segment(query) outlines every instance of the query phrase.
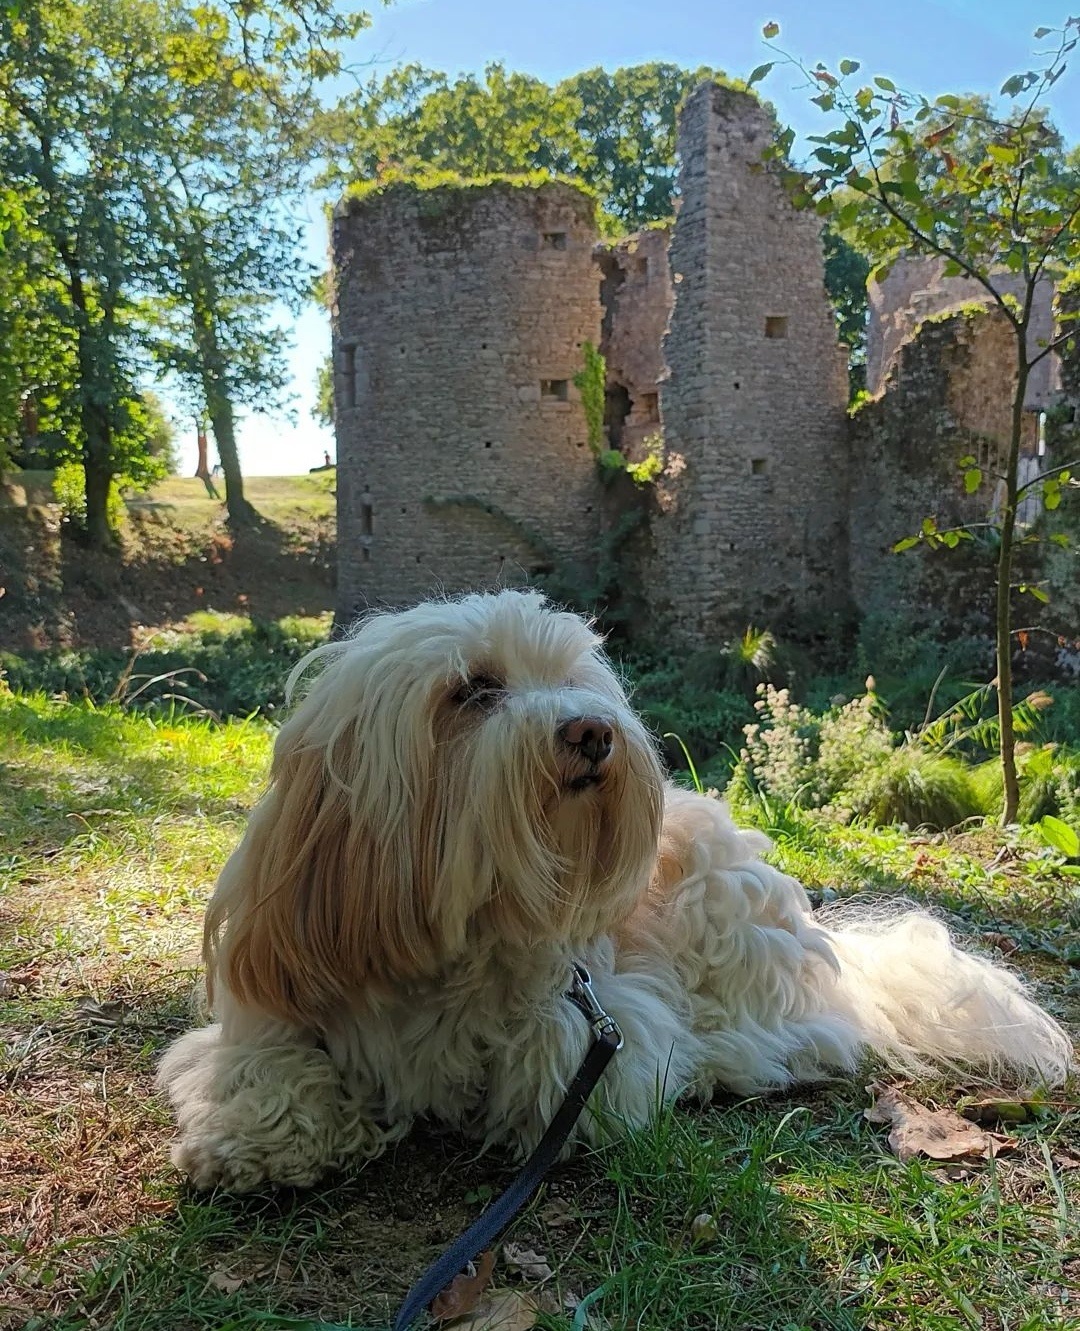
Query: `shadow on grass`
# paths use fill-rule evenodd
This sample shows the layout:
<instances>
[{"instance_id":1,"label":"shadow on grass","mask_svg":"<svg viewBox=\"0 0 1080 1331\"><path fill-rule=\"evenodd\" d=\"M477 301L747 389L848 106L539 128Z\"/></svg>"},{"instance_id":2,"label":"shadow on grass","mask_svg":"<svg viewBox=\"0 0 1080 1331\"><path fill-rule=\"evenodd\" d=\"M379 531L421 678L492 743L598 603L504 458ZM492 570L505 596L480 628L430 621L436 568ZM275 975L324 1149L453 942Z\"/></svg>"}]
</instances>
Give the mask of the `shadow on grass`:
<instances>
[{"instance_id":1,"label":"shadow on grass","mask_svg":"<svg viewBox=\"0 0 1080 1331\"><path fill-rule=\"evenodd\" d=\"M928 1164L902 1164L884 1153L879 1134L864 1121L862 1085L848 1082L782 1096L663 1113L652 1126L618 1145L558 1167L509 1236L553 1267L541 1329L569 1331L586 1296L597 1319L576 1324L646 1331L852 1331L892 1325L929 1331L993 1324L1042 1331L1069 1324L1056 1316L1074 1235L1046 1183L1034 1137L1005 1166L1025 1187L1042 1177L1041 1191L1009 1201L1009 1179L992 1164L972 1167L966 1182L952 1182ZM28 1222L15 1230L14 1281L0 1298L27 1331L248 1331L285 1324L316 1331L325 1324L385 1331L409 1285L509 1180L515 1167L499 1154L480 1155L458 1136L422 1126L387 1155L309 1191L277 1190L241 1197L191 1192L167 1165L168 1113L151 1089L150 1072L164 1042L187 1024L185 983L175 975L133 990L120 979L100 997L97 1010L54 1020L53 1076L69 1071L66 1145L47 1147L43 1162L74 1195L88 1178L105 1181L100 1213L56 1228L47 1245L33 1244L36 1174L26 1188ZM495 1269L497 1286L516 1282L502 1258Z\"/></svg>"},{"instance_id":2,"label":"shadow on grass","mask_svg":"<svg viewBox=\"0 0 1080 1331\"><path fill-rule=\"evenodd\" d=\"M0 647L17 652L75 645L120 648L128 646L137 627L179 621L196 610L217 609L275 619L288 614L317 614L332 607L335 557L334 521L330 515L307 515L298 507L295 525L263 517L253 526L233 529L222 523L185 529L167 511L147 508L132 521L123 554L92 552L31 514L12 512L0 537L0 563L11 570Z\"/></svg>"},{"instance_id":3,"label":"shadow on grass","mask_svg":"<svg viewBox=\"0 0 1080 1331\"><path fill-rule=\"evenodd\" d=\"M297 1327L350 1326L385 1331L411 1283L478 1213L481 1198L504 1187L514 1172L503 1160L466 1154L459 1139L419 1130L410 1140L350 1178L337 1178L312 1193L279 1192L239 1199L182 1193L174 1215L118 1238L99 1254L78 1298L48 1325L58 1331L106 1324L115 1331L254 1331L284 1317ZM758 1141L698 1141L699 1157L691 1161L659 1157L655 1140L645 1144L649 1164L639 1174L634 1145L556 1169L533 1206L511 1231L513 1240L541 1251L554 1270L543 1327L569 1331L576 1302L594 1293L598 1325L743 1331L811 1326L817 1331L856 1331L865 1326L861 1295L843 1290L812 1254L804 1222L772 1181L765 1135ZM714 1210L720 1232L705 1249L696 1251L688 1237L689 1220L702 1208ZM500 1261L495 1283L513 1283Z\"/></svg>"}]
</instances>

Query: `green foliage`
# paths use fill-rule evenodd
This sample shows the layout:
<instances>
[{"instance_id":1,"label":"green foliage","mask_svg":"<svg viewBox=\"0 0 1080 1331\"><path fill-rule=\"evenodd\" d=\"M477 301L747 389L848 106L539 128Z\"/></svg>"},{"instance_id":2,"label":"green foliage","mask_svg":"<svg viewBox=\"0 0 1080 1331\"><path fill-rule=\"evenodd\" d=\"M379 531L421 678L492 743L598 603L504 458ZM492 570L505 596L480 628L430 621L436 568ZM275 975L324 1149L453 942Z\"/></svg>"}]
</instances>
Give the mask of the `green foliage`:
<instances>
[{"instance_id":1,"label":"green foliage","mask_svg":"<svg viewBox=\"0 0 1080 1331\"><path fill-rule=\"evenodd\" d=\"M502 172L470 173L418 164L415 170L407 171L397 168L388 168L372 179L353 181L343 191L342 199L361 206L366 200L396 193L417 194L424 215L431 217L443 216L451 210L462 196L496 187L511 189L534 189L555 181L570 185L589 198L596 197L579 179L565 175L556 175L534 170Z\"/></svg>"},{"instance_id":2,"label":"green foliage","mask_svg":"<svg viewBox=\"0 0 1080 1331\"><path fill-rule=\"evenodd\" d=\"M318 423L328 428L332 428L334 424L334 382L332 356L327 355L319 365L316 372L316 399L312 409L312 415Z\"/></svg>"},{"instance_id":3,"label":"green foliage","mask_svg":"<svg viewBox=\"0 0 1080 1331\"><path fill-rule=\"evenodd\" d=\"M677 110L688 92L706 77L727 81L721 72L710 69L687 70L670 64L653 63L616 70L590 69L552 86L494 63L482 75L462 75L455 80L413 64L376 78L320 117L316 128L328 165L319 183L341 190L358 182L447 173L474 179L539 171L543 178L563 176L584 184L599 197L610 233L629 232L672 215L676 173L675 146Z\"/></svg>"},{"instance_id":4,"label":"green foliage","mask_svg":"<svg viewBox=\"0 0 1080 1331\"><path fill-rule=\"evenodd\" d=\"M779 677L781 671L780 648L775 637L770 631L748 626L740 636L720 646L701 649L687 659L683 668L684 677L691 688L708 689L718 688L727 692L744 694L753 701L759 683Z\"/></svg>"},{"instance_id":5,"label":"green foliage","mask_svg":"<svg viewBox=\"0 0 1080 1331\"><path fill-rule=\"evenodd\" d=\"M774 46L778 59L757 69L751 81L765 77L777 62L797 68L816 91L811 99L830 120L824 133L813 136L812 171L797 172L786 165L792 134L781 134L767 155L791 190L796 206L814 208L884 271L901 255L911 252L943 259L945 276L965 275L976 283L1013 331L1016 360L997 548L995 633L1005 821L1016 817L1019 792L1011 719L1013 554L1019 501L1024 490L1045 485L1045 473L1020 486L1018 475L1028 375L1041 359L1074 336L1079 311L1059 311L1059 329L1044 347L1027 337L1039 279L1080 266L1080 159L1064 152L1061 137L1051 124L1043 101L1066 73L1069 58L1080 39L1080 17L1068 17L1059 28L1039 28L1040 67L1008 78L1000 89L1009 109L998 111L990 99L942 95L933 100L901 90L889 77L857 78L859 62L844 58L834 72L821 62L811 69ZM972 535L966 525L939 530L933 517L925 519L921 531L896 543L898 552L920 545L953 548ZM998 291L1002 272L1019 279L1019 297ZM765 39L774 43L780 29L769 23ZM1038 599L1046 599L1038 585L1021 584ZM969 467L968 485L978 486L977 468Z\"/></svg>"},{"instance_id":6,"label":"green foliage","mask_svg":"<svg viewBox=\"0 0 1080 1331\"><path fill-rule=\"evenodd\" d=\"M665 454L664 439L662 433L655 433L643 439L644 457L636 463L626 463L626 472L636 486L643 487L651 483L662 473L665 463Z\"/></svg>"},{"instance_id":7,"label":"green foliage","mask_svg":"<svg viewBox=\"0 0 1080 1331\"><path fill-rule=\"evenodd\" d=\"M1000 743L1000 721L996 708L996 691L992 683L967 693L934 719L919 728L917 738L924 747L937 753L962 752L975 757L998 750ZM1022 738L1032 735L1040 729L1042 712L1053 704L1053 698L1044 691L1036 691L1012 706L1013 733Z\"/></svg>"},{"instance_id":8,"label":"green foliage","mask_svg":"<svg viewBox=\"0 0 1080 1331\"><path fill-rule=\"evenodd\" d=\"M583 367L572 380L579 392L586 421L588 446L596 458L601 459L605 439L606 369L606 359L591 342L586 341L583 346Z\"/></svg>"},{"instance_id":9,"label":"green foliage","mask_svg":"<svg viewBox=\"0 0 1080 1331\"><path fill-rule=\"evenodd\" d=\"M116 703L150 711L185 709L222 716L274 715L284 704L284 682L293 664L328 635L325 619L303 620L290 616L278 621L243 620L207 615L194 618L197 626L194 632L159 633L138 653L101 649L25 654L0 653L0 668L13 689L88 700L97 705Z\"/></svg>"},{"instance_id":10,"label":"green foliage","mask_svg":"<svg viewBox=\"0 0 1080 1331\"><path fill-rule=\"evenodd\" d=\"M846 806L854 817L875 826L904 825L912 829L925 827L941 830L955 827L967 820L984 816L989 811L980 803L978 789L967 766L958 759L929 754L911 745L903 745L893 750L880 764L863 770L858 781L838 796L838 802Z\"/></svg>"},{"instance_id":11,"label":"green foliage","mask_svg":"<svg viewBox=\"0 0 1080 1331\"><path fill-rule=\"evenodd\" d=\"M53 473L53 492L65 520L82 527L86 520L86 501L85 472L82 466L75 462L66 462L58 466ZM110 482L107 505L107 518L110 529L113 533L118 533L122 527L125 511L120 486L114 476Z\"/></svg>"},{"instance_id":12,"label":"green foliage","mask_svg":"<svg viewBox=\"0 0 1080 1331\"><path fill-rule=\"evenodd\" d=\"M241 6L130 0L29 0L0 8L0 413L0 449L22 448L36 466L76 459L85 469L85 535L99 547L109 544L108 495L112 477L138 478L154 433L132 427L139 402L138 383L152 361L185 394L192 412L210 417L226 473L231 517L240 480L233 433L233 403L274 402L286 380L281 334L271 317L281 299L296 305L307 293L308 277L297 257L298 230L285 211L303 187L310 145L305 129L316 103L315 84L342 69L337 44L355 36L368 21L364 13L339 14L330 0L250 0Z\"/></svg>"},{"instance_id":13,"label":"green foliage","mask_svg":"<svg viewBox=\"0 0 1080 1331\"><path fill-rule=\"evenodd\" d=\"M853 404L865 384L866 327L868 311L867 281L872 266L864 254L833 225L826 225L822 231L825 271L825 285L834 309L839 340L850 349L851 376L850 393Z\"/></svg>"},{"instance_id":14,"label":"green foliage","mask_svg":"<svg viewBox=\"0 0 1080 1331\"><path fill-rule=\"evenodd\" d=\"M688 753L700 769L704 784L714 786L723 785L741 739L743 727L753 718L751 703L744 694L723 689L705 678L689 679L685 663L677 660L653 662L631 657L624 664L632 689L634 705L654 733L660 736L678 736L665 742L666 757L670 765L677 770L686 770Z\"/></svg>"},{"instance_id":15,"label":"green foliage","mask_svg":"<svg viewBox=\"0 0 1080 1331\"><path fill-rule=\"evenodd\" d=\"M872 690L818 716L793 701L788 691L765 684L758 689L758 720L746 728L738 775L741 783L783 805L824 809L844 820L854 817L875 825L900 824L946 828L987 812L979 800L979 788L963 761L924 750L909 741L902 742L889 730L881 703Z\"/></svg>"}]
</instances>

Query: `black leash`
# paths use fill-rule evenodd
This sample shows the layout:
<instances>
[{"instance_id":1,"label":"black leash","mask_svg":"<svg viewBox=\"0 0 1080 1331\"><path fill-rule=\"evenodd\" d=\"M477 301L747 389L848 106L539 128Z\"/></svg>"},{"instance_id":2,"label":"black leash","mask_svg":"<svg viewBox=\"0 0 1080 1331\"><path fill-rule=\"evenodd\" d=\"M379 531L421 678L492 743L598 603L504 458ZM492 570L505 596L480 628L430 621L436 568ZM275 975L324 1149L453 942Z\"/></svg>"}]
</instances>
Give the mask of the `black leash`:
<instances>
[{"instance_id":1,"label":"black leash","mask_svg":"<svg viewBox=\"0 0 1080 1331\"><path fill-rule=\"evenodd\" d=\"M571 986L566 995L584 1014L592 1027L594 1041L566 1093L565 1098L536 1148L507 1189L487 1207L465 1233L423 1274L410 1290L393 1325L393 1331L406 1331L442 1290L501 1233L530 1198L558 1156L590 1096L614 1054L622 1047L623 1037L615 1021L603 1010L596 998L587 968L574 962Z\"/></svg>"}]
</instances>

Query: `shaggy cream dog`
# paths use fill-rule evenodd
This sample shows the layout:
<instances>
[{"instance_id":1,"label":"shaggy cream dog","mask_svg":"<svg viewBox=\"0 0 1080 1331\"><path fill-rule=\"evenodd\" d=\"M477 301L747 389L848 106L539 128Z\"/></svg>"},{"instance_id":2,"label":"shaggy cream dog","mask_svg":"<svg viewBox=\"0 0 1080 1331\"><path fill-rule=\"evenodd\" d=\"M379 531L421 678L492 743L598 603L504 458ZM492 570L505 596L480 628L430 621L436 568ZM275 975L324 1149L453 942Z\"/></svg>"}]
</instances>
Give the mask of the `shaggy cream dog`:
<instances>
[{"instance_id":1,"label":"shaggy cream dog","mask_svg":"<svg viewBox=\"0 0 1080 1331\"><path fill-rule=\"evenodd\" d=\"M537 1142L590 1042L587 1021L564 996L575 959L589 966L597 994L626 1037L577 1135L595 1141L615 1124L643 1124L666 1101L723 1087L745 1095L853 1068L868 1049L904 1072L955 1063L1059 1082L1070 1065L1071 1043L1011 973L957 949L940 923L917 911L878 921L840 911L826 924L814 916L801 886L761 860L767 839L735 828L723 803L667 785L653 744L586 623L533 594L505 591L368 617L347 640L318 648L292 673L290 688L314 665L322 669L276 741L271 783L217 884L205 921L206 982L217 1022L181 1037L164 1056L159 1076L180 1123L174 1159L198 1185L248 1190L268 1181L304 1186L341 1161L377 1153L424 1114L489 1143L527 1149Z\"/></svg>"}]
</instances>

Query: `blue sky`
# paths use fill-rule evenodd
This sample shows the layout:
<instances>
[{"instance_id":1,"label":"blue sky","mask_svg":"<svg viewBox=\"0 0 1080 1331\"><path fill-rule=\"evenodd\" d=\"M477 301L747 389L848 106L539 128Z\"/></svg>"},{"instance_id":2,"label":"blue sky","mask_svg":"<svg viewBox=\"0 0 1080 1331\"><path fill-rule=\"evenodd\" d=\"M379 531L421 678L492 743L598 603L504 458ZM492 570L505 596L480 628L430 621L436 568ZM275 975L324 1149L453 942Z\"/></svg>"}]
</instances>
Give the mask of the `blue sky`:
<instances>
[{"instance_id":1,"label":"blue sky","mask_svg":"<svg viewBox=\"0 0 1080 1331\"><path fill-rule=\"evenodd\" d=\"M860 60L868 73L885 73L904 87L934 96L943 92L996 91L1007 76L1030 66L1036 26L1054 26L1063 16L1042 0L784 0L766 5L725 0L546 0L539 6L518 0L401 0L373 13L374 21L348 55L361 78L407 61L450 72L479 70L494 59L550 81L589 67L667 60L690 66L707 64L743 77L768 57L761 39L762 26L771 19L781 23L781 46L812 64L821 59L831 66L844 56ZM290 361L295 383L294 421L254 414L242 422L239 435L242 464L251 475L302 472L322 462L324 449L334 450L332 434L319 428L310 415L316 368L330 344L326 313L312 308L295 323ZM776 69L762 87L782 118L800 133L814 133L816 112L792 72ZM1070 142L1080 141L1080 64L1079 60L1055 89L1054 118ZM309 205L308 250L316 262L325 254L325 226L319 202ZM193 428L181 427L181 470L186 474L194 470Z\"/></svg>"}]
</instances>

